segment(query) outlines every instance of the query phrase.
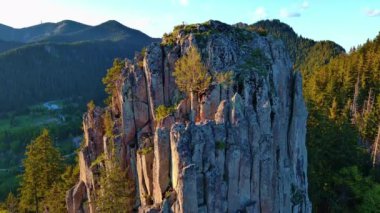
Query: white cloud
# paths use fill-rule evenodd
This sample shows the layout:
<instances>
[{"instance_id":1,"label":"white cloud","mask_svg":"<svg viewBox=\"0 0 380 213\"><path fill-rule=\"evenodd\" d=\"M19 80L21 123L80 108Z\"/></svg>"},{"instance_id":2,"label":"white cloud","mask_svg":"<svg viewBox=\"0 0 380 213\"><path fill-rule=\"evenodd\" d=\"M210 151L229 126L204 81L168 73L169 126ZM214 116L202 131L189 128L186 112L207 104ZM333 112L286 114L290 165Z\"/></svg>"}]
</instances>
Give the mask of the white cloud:
<instances>
[{"instance_id":1,"label":"white cloud","mask_svg":"<svg viewBox=\"0 0 380 213\"><path fill-rule=\"evenodd\" d=\"M267 17L267 13L264 7L260 7L256 8L256 9L254 13L255 18L260 19L265 19Z\"/></svg>"},{"instance_id":2,"label":"white cloud","mask_svg":"<svg viewBox=\"0 0 380 213\"><path fill-rule=\"evenodd\" d=\"M366 8L364 12L365 14L366 15L370 17L373 17L380 16L380 10L378 9L371 9L367 8L367 10Z\"/></svg>"},{"instance_id":3,"label":"white cloud","mask_svg":"<svg viewBox=\"0 0 380 213\"><path fill-rule=\"evenodd\" d=\"M308 1L304 1L300 6L300 8L304 10L308 8L309 8L309 2Z\"/></svg>"},{"instance_id":4,"label":"white cloud","mask_svg":"<svg viewBox=\"0 0 380 213\"><path fill-rule=\"evenodd\" d=\"M302 15L298 12L291 12L289 11L285 8L284 8L280 10L280 16L284 18L288 18L299 17Z\"/></svg>"},{"instance_id":5,"label":"white cloud","mask_svg":"<svg viewBox=\"0 0 380 213\"><path fill-rule=\"evenodd\" d=\"M189 0L179 0L179 3L183 6L187 6L189 4Z\"/></svg>"}]
</instances>

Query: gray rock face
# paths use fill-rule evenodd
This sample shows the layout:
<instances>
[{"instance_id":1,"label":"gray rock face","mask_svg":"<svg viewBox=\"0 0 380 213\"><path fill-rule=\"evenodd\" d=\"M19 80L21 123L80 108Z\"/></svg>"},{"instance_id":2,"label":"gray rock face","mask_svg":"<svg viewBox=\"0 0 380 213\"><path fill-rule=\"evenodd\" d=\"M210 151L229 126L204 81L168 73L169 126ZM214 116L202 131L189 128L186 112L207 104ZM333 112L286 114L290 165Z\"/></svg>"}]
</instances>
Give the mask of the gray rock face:
<instances>
[{"instance_id":1,"label":"gray rock face","mask_svg":"<svg viewBox=\"0 0 380 213\"><path fill-rule=\"evenodd\" d=\"M125 79L120 88L122 123L116 127L122 136L118 143L124 144L122 153L126 153L122 158L130 169L136 185L136 207L141 212L281 212L311 212L311 205L308 198L307 163L307 153L305 144L307 112L302 95L302 80L300 75L292 71L292 64L282 42L269 37L260 36L253 32L236 28L216 21L211 21L204 24L177 28L172 34L163 39L162 45L154 44L148 47L142 61L136 61L127 64L123 75ZM189 121L191 102L187 96L179 92L172 77L175 61L186 53L190 46L196 46L202 54L202 58L212 74L231 70L234 74L234 84L227 88L214 83L206 93L199 96L199 111L196 123ZM96 156L100 155L104 148L93 148L98 142L90 137L101 138L105 132L84 128L87 132L86 145L80 153L81 171L81 180L85 183L86 195L82 197L91 200L92 192L96 186L89 164ZM162 104L169 105L178 103L175 113L159 121L155 120L155 108ZM73 209L72 195L70 191L69 207ZM84 127L92 126L85 119Z\"/></svg>"},{"instance_id":2,"label":"gray rock face","mask_svg":"<svg viewBox=\"0 0 380 213\"><path fill-rule=\"evenodd\" d=\"M67 192L66 197L67 209L69 213L73 213L82 212L84 211L83 202L83 200L86 198L82 196L86 196L86 187L84 183L85 182L80 181L80 182Z\"/></svg>"}]
</instances>

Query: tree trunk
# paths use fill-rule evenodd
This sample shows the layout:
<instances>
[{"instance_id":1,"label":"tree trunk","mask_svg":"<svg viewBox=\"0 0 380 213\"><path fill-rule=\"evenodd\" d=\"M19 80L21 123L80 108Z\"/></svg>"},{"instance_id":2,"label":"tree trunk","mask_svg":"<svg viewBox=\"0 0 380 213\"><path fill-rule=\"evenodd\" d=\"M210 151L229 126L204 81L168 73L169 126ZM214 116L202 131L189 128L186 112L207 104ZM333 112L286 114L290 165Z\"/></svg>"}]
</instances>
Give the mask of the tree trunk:
<instances>
[{"instance_id":1,"label":"tree trunk","mask_svg":"<svg viewBox=\"0 0 380 213\"><path fill-rule=\"evenodd\" d=\"M196 121L198 105L198 99L197 95L193 90L190 94L191 111L190 112L190 121L194 122Z\"/></svg>"},{"instance_id":2,"label":"tree trunk","mask_svg":"<svg viewBox=\"0 0 380 213\"><path fill-rule=\"evenodd\" d=\"M375 167L377 163L376 161L377 159L377 157L378 153L377 155L378 150L379 146L378 148L380 141L380 126L379 124L378 133L376 139L373 146L374 146L373 151L373 167Z\"/></svg>"}]
</instances>

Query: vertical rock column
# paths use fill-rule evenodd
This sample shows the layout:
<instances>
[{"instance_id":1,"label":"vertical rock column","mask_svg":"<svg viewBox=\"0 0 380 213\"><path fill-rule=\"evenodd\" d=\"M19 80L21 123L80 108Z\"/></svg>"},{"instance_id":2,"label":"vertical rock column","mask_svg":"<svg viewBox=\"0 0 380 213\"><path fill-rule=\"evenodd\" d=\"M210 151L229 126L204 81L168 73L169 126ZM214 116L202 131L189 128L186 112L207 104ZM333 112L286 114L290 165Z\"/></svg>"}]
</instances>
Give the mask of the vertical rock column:
<instances>
[{"instance_id":1,"label":"vertical rock column","mask_svg":"<svg viewBox=\"0 0 380 213\"><path fill-rule=\"evenodd\" d=\"M168 189L170 182L170 161L171 157L170 148L170 130L166 128L157 128L156 133L154 137L154 154L153 177L153 197L155 203L161 203L165 197L165 193Z\"/></svg>"},{"instance_id":2,"label":"vertical rock column","mask_svg":"<svg viewBox=\"0 0 380 213\"><path fill-rule=\"evenodd\" d=\"M191 139L189 133L184 124L177 123L173 125L171 131L170 136L172 159L172 180L173 188L177 194L177 199L174 204L174 212L189 213L197 213L198 211L197 191L196 174L196 170L195 166L191 161L191 151L189 145Z\"/></svg>"}]
</instances>

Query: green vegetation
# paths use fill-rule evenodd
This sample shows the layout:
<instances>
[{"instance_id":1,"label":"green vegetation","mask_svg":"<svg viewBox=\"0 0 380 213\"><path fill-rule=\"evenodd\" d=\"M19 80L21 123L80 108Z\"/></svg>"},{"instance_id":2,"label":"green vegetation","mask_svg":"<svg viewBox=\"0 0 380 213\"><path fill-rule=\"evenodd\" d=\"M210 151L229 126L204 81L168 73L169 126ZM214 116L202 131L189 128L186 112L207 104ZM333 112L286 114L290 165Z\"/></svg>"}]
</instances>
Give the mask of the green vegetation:
<instances>
[{"instance_id":1,"label":"green vegetation","mask_svg":"<svg viewBox=\"0 0 380 213\"><path fill-rule=\"evenodd\" d=\"M344 49L335 43L328 41L316 42L297 35L292 28L278 20L268 21L259 21L251 26L264 28L271 35L283 40L293 62L295 70L300 70L304 78L304 95L307 103L309 114L307 126L307 133L309 194L315 212L376 212L378 208L380 178L379 174L379 167L373 168L370 158L371 148L377 133L377 129L380 124L380 61L380 34L374 41L370 41L357 49L352 49L349 54L344 54ZM296 203L299 196L295 196L292 200Z\"/></svg>"},{"instance_id":2,"label":"green vegetation","mask_svg":"<svg viewBox=\"0 0 380 213\"><path fill-rule=\"evenodd\" d=\"M204 93L208 89L211 82L211 77L208 73L206 66L202 63L200 55L196 47L191 47L186 55L181 58L177 61L175 65L175 69L172 75L175 77L175 81L178 87L182 92L189 93L195 92L198 93Z\"/></svg>"},{"instance_id":3,"label":"green vegetation","mask_svg":"<svg viewBox=\"0 0 380 213\"><path fill-rule=\"evenodd\" d=\"M260 76L264 76L268 75L271 64L270 60L264 55L260 49L253 49L248 55L241 63L236 69L238 70L237 75L235 78L236 80L237 90L239 91L243 88L244 82L247 78L251 76L252 72L256 73Z\"/></svg>"},{"instance_id":4,"label":"green vegetation","mask_svg":"<svg viewBox=\"0 0 380 213\"><path fill-rule=\"evenodd\" d=\"M225 150L226 148L226 143L223 141L216 141L216 145L215 143L216 149L221 150Z\"/></svg>"},{"instance_id":5,"label":"green vegetation","mask_svg":"<svg viewBox=\"0 0 380 213\"><path fill-rule=\"evenodd\" d=\"M98 156L95 160L91 162L90 168L92 168L96 166L98 166L105 160L105 156L106 155L102 154Z\"/></svg>"},{"instance_id":6,"label":"green vegetation","mask_svg":"<svg viewBox=\"0 0 380 213\"><path fill-rule=\"evenodd\" d=\"M103 123L104 121L105 136L111 138L113 137L113 133L114 125L112 118L111 112L107 111L106 112L104 116L104 120Z\"/></svg>"},{"instance_id":7,"label":"green vegetation","mask_svg":"<svg viewBox=\"0 0 380 213\"><path fill-rule=\"evenodd\" d=\"M170 106L168 107L164 105L162 105L158 106L155 110L155 119L156 121L160 121L169 115L173 114L176 110L176 106L174 105L175 106Z\"/></svg>"},{"instance_id":8,"label":"green vegetation","mask_svg":"<svg viewBox=\"0 0 380 213\"><path fill-rule=\"evenodd\" d=\"M309 161L309 191L314 211L319 212L372 212L378 205L375 201L380 199L378 191L380 180L378 173L379 167L372 168L370 157L372 144L375 140L380 119L380 35L374 40L368 42L357 49L353 49L349 55L341 55L330 60L328 64L317 68L313 66L314 71L310 73L304 84L304 93L309 112L307 142Z\"/></svg>"},{"instance_id":9,"label":"green vegetation","mask_svg":"<svg viewBox=\"0 0 380 213\"><path fill-rule=\"evenodd\" d=\"M298 205L302 203L303 203L304 199L305 196L303 191L299 189L293 184L291 186L291 193L292 193L291 197L291 201L294 206Z\"/></svg>"},{"instance_id":10,"label":"green vegetation","mask_svg":"<svg viewBox=\"0 0 380 213\"><path fill-rule=\"evenodd\" d=\"M97 208L97 212L106 212L104 213L113 212L117 213L128 212L132 212L134 200L135 193L134 192L133 182L127 172L129 168L123 169L120 160L120 156L116 155L116 150L114 142L114 134L112 133L113 123L111 117L111 115L108 111L108 117L106 113L104 122L106 123L105 128L107 133L106 134L108 138L108 144L110 148L109 155L104 157L104 161L106 166L101 168L100 173L100 178L99 187L97 190L97 198L95 202Z\"/></svg>"},{"instance_id":11,"label":"green vegetation","mask_svg":"<svg viewBox=\"0 0 380 213\"><path fill-rule=\"evenodd\" d=\"M151 147L145 147L141 148L136 152L141 155L145 155L151 153L153 151L153 147L149 146Z\"/></svg>"},{"instance_id":12,"label":"green vegetation","mask_svg":"<svg viewBox=\"0 0 380 213\"><path fill-rule=\"evenodd\" d=\"M55 212L66 212L66 202L65 204L66 191L70 189L77 181L79 177L79 167L76 161L76 166L65 165L58 149L53 146L53 140L48 131L44 129L39 136L32 141L32 143L27 146L26 158L23 162L24 170L21 175L21 183L18 190L19 196L15 197L11 191L3 204L0 203L0 213L3 209L6 212L40 212L44 211Z\"/></svg>"},{"instance_id":13,"label":"green vegetation","mask_svg":"<svg viewBox=\"0 0 380 213\"><path fill-rule=\"evenodd\" d=\"M102 101L107 96L103 92L104 87L101 82L106 70L114 58L133 58L135 52L154 41L158 41L138 31L126 27L114 21L110 21L93 27L70 21L64 21L56 24L50 23L48 28L43 24L20 30L11 28L4 34L4 27L0 36L0 63L1 70L0 77L0 112L21 109L31 105L50 100L69 98L82 96L87 101L91 99ZM18 42L11 42L7 40L15 40Z\"/></svg>"},{"instance_id":14,"label":"green vegetation","mask_svg":"<svg viewBox=\"0 0 380 213\"><path fill-rule=\"evenodd\" d=\"M378 212L380 208L380 185L378 184L373 187L372 187L365 192L364 191L363 199L362 203L359 208L359 212Z\"/></svg>"},{"instance_id":15,"label":"green vegetation","mask_svg":"<svg viewBox=\"0 0 380 213\"><path fill-rule=\"evenodd\" d=\"M294 62L294 67L296 70L300 70L304 77L306 76L314 70L328 63L333 58L344 52L343 48L337 44L329 41L316 42L310 39L304 38L296 34L291 27L283 23L278 20L264 20L248 26L247 29L255 29L260 35L260 31L264 31L269 34L277 38L281 39L284 43L289 52L291 60Z\"/></svg>"},{"instance_id":16,"label":"green vegetation","mask_svg":"<svg viewBox=\"0 0 380 213\"><path fill-rule=\"evenodd\" d=\"M102 80L102 81L106 88L105 89L106 93L110 95L114 94L117 89L118 89L117 84L117 82L121 79L121 75L123 67L124 67L124 63L121 59L117 58L116 58L113 63L113 66L107 70L107 74L106 75Z\"/></svg>"},{"instance_id":17,"label":"green vegetation","mask_svg":"<svg viewBox=\"0 0 380 213\"><path fill-rule=\"evenodd\" d=\"M204 46L209 36L214 33L218 33L214 29L210 28L210 22L208 21L201 24L193 24L187 25L183 24L181 25L175 26L173 32L169 34L165 33L163 37L161 45L163 46L167 46L171 47L176 43L177 39L177 37L181 31L182 33L188 34L192 33L200 46Z\"/></svg>"},{"instance_id":18,"label":"green vegetation","mask_svg":"<svg viewBox=\"0 0 380 213\"><path fill-rule=\"evenodd\" d=\"M78 164L75 166L67 166L64 173L63 174L59 176L59 180L53 184L51 188L47 191L46 196L46 201L44 202L45 208L46 209L48 209L53 212L67 212L66 203L66 192L77 183L79 176L79 166Z\"/></svg>"},{"instance_id":19,"label":"green vegetation","mask_svg":"<svg viewBox=\"0 0 380 213\"><path fill-rule=\"evenodd\" d=\"M186 93L190 96L191 104L191 120L195 122L196 114L196 108L195 110L198 95L206 92L209 87L211 83L212 78L208 73L206 66L202 63L201 56L196 47L190 47L190 48L187 54L179 59L175 64L175 68L173 74L176 83L180 91Z\"/></svg>"},{"instance_id":20,"label":"green vegetation","mask_svg":"<svg viewBox=\"0 0 380 213\"><path fill-rule=\"evenodd\" d=\"M3 209L5 213L17 213L19 209L18 210L18 205L19 201L18 200L12 192L10 192L7 197L3 205L0 204L0 212L3 212Z\"/></svg>"},{"instance_id":21,"label":"green vegetation","mask_svg":"<svg viewBox=\"0 0 380 213\"><path fill-rule=\"evenodd\" d=\"M124 67L124 61L118 58L116 58L115 60L114 58L113 66L107 70L107 74L106 75L102 80L103 83L105 87L105 91L108 95L108 97L105 101L104 100L105 104L110 105L112 101L112 98L117 94L117 90L120 86L122 82L122 71Z\"/></svg>"},{"instance_id":22,"label":"green vegetation","mask_svg":"<svg viewBox=\"0 0 380 213\"><path fill-rule=\"evenodd\" d=\"M47 195L47 193L52 187L54 183L58 181L63 168L62 159L58 150L53 147L53 143L48 131L45 128L40 136L35 139L31 144L27 146L26 157L23 163L25 170L22 176L20 192L21 195L20 200L20 209L25 210L38 212L44 210L44 202L46 202L45 198L50 199Z\"/></svg>"},{"instance_id":23,"label":"green vegetation","mask_svg":"<svg viewBox=\"0 0 380 213\"><path fill-rule=\"evenodd\" d=\"M219 72L215 74L215 79L216 83L220 84L222 87L226 89L227 88L230 86L232 86L234 82L234 73L232 71L229 71L225 72Z\"/></svg>"},{"instance_id":24,"label":"green vegetation","mask_svg":"<svg viewBox=\"0 0 380 213\"><path fill-rule=\"evenodd\" d=\"M2 70L0 77L0 111L5 112L10 110L21 109L34 104L48 100L76 97L80 96L87 100L93 99L98 102L104 99L106 94L102 92L104 89L101 80L105 73L107 66L112 63L113 58L129 53L128 56L132 56L134 51L129 51L124 44L104 41L95 43L87 42L72 44L35 44L25 47L0 54L0 63Z\"/></svg>"},{"instance_id":25,"label":"green vegetation","mask_svg":"<svg viewBox=\"0 0 380 213\"><path fill-rule=\"evenodd\" d=\"M87 111L91 113L92 112L93 112L96 106L95 105L94 101L92 99L87 105Z\"/></svg>"},{"instance_id":26,"label":"green vegetation","mask_svg":"<svg viewBox=\"0 0 380 213\"><path fill-rule=\"evenodd\" d=\"M253 68L257 70L256 71L259 75L263 76L267 75L271 64L268 58L258 49L254 49L251 53L250 55L244 62L240 67L246 70L249 70Z\"/></svg>"},{"instance_id":27,"label":"green vegetation","mask_svg":"<svg viewBox=\"0 0 380 213\"><path fill-rule=\"evenodd\" d=\"M81 125L81 116L85 110L85 102L81 99L71 99L49 102L49 105L57 105L59 108L55 110L50 110L46 107L46 103L32 106L25 109L6 113L0 116L0 152L2 157L0 159L0 201L5 199L7 194L11 191L15 194L18 187L19 180L18 176L23 170L21 161L24 157L25 147L31 140L39 135L43 128L48 128L51 136L54 140L54 144L64 156L65 163L74 163L74 152L78 145L82 134Z\"/></svg>"}]
</instances>

